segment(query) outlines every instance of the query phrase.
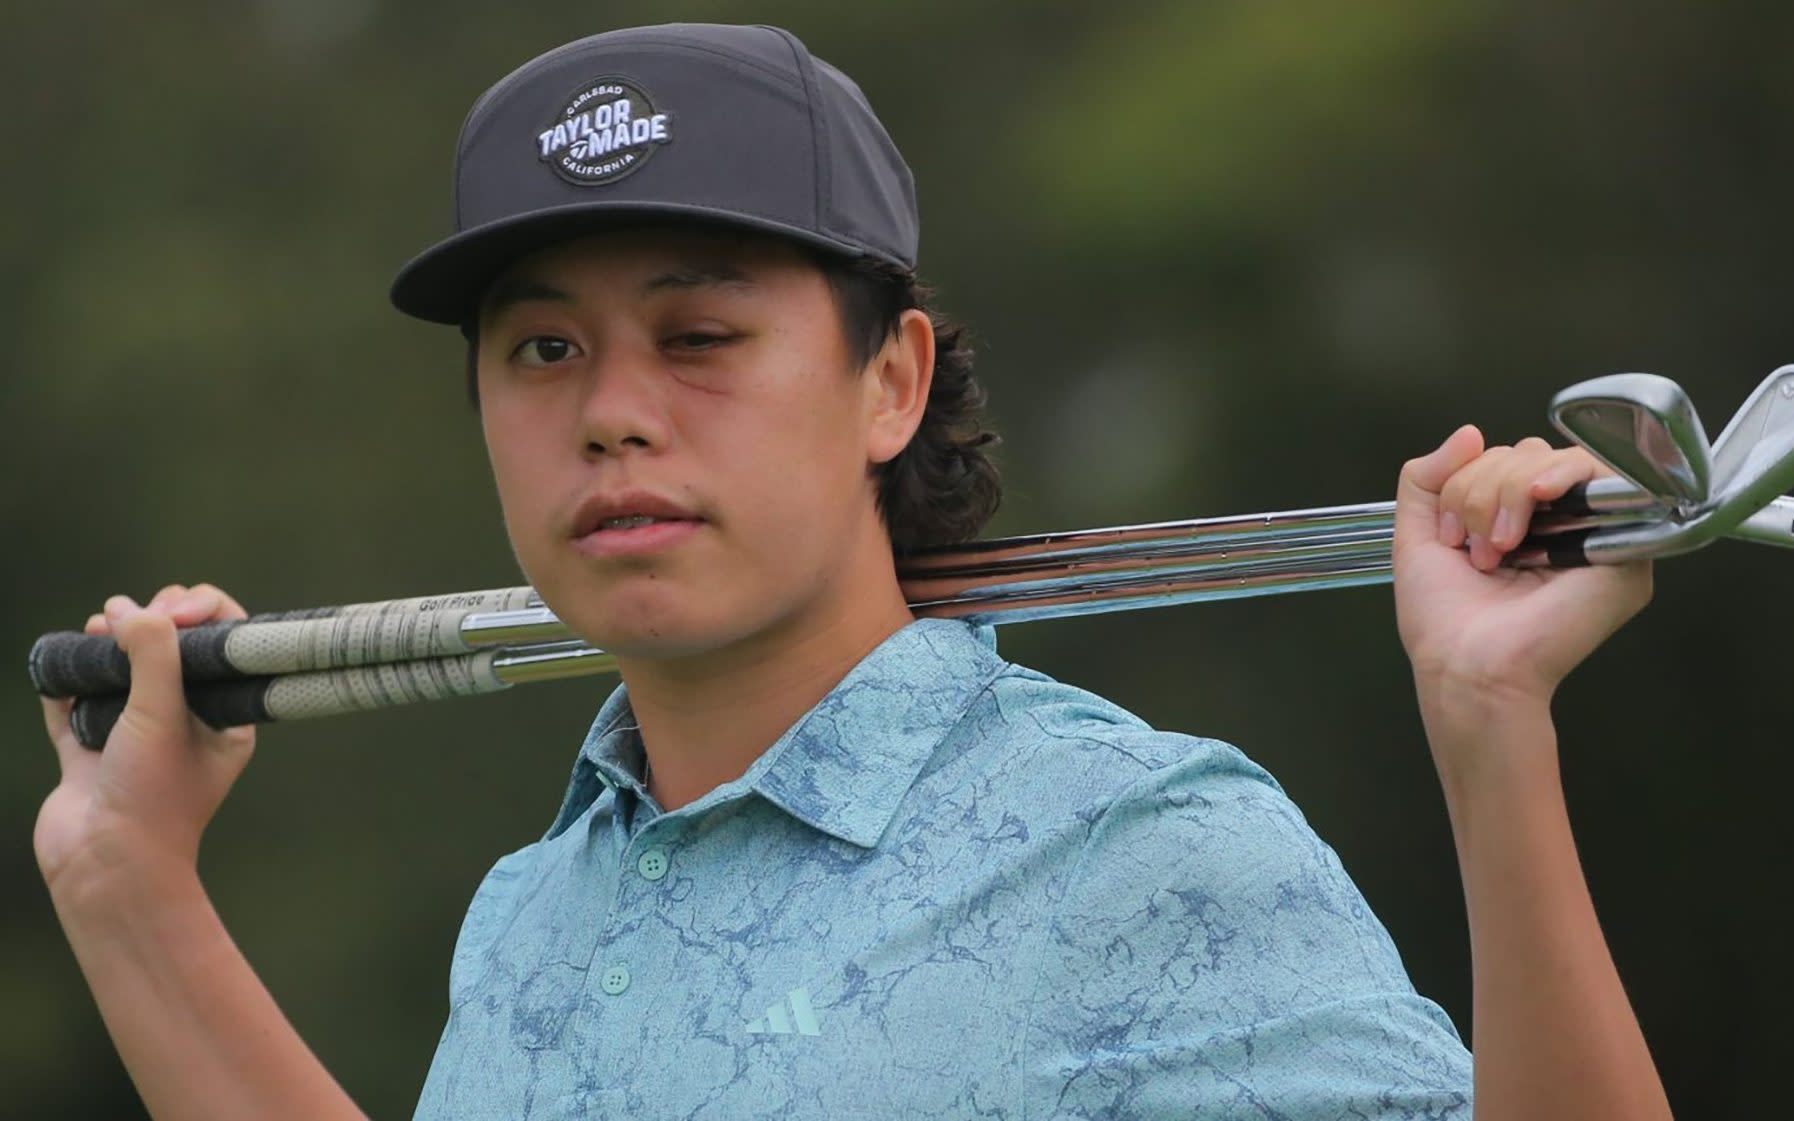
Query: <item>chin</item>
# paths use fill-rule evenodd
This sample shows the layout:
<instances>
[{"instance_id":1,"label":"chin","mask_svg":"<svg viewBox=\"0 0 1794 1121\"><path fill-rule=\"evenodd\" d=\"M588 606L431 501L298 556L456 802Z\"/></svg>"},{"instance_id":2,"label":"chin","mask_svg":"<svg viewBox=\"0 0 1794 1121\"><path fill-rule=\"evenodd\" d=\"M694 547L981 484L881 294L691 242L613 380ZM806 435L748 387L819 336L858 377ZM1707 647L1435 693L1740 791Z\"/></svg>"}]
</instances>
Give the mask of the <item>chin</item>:
<instances>
[{"instance_id":1,"label":"chin","mask_svg":"<svg viewBox=\"0 0 1794 1121\"><path fill-rule=\"evenodd\" d=\"M726 647L759 631L758 621L740 618L739 614L717 609L718 605L696 604L689 596L676 598L668 595L607 595L599 592L567 606L566 611L556 606L556 614L582 639L623 659L667 659L700 656Z\"/></svg>"}]
</instances>

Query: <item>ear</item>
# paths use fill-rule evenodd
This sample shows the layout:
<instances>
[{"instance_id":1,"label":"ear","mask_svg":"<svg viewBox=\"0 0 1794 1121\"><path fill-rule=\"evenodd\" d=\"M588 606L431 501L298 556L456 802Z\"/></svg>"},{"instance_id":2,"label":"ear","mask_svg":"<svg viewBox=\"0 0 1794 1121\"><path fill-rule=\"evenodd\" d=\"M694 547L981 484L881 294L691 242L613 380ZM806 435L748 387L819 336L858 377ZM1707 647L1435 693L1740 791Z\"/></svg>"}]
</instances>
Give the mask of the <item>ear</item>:
<instances>
[{"instance_id":1,"label":"ear","mask_svg":"<svg viewBox=\"0 0 1794 1121\"><path fill-rule=\"evenodd\" d=\"M919 426L925 412L932 381L935 357L935 334L927 314L914 308L902 312L897 327L868 365L863 375L868 461L881 464L894 458L907 446Z\"/></svg>"}]
</instances>

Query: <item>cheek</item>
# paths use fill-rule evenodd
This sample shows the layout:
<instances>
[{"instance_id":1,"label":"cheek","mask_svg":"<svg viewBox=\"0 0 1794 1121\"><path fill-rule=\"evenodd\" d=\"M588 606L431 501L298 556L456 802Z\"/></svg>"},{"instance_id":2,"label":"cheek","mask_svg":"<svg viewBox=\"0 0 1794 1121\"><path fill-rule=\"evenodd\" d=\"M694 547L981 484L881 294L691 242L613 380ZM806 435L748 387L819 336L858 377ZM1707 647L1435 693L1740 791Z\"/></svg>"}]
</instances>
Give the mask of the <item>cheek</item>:
<instances>
[{"instance_id":1,"label":"cheek","mask_svg":"<svg viewBox=\"0 0 1794 1121\"><path fill-rule=\"evenodd\" d=\"M742 496L749 504L744 512L761 511L770 519L789 521L798 515L809 521L826 515L826 508L849 506L864 464L865 453L850 378L838 370L828 369L818 373L799 375L769 387L754 400L730 402L748 407L718 410L712 431L695 442L721 451L712 468L735 490L750 489L756 493Z\"/></svg>"},{"instance_id":2,"label":"cheek","mask_svg":"<svg viewBox=\"0 0 1794 1121\"><path fill-rule=\"evenodd\" d=\"M545 442L531 438L527 420L514 412L500 409L483 411L482 420L489 460L506 527L514 549L522 561L538 535L544 512L535 508L546 499L549 490L540 451Z\"/></svg>"}]
</instances>

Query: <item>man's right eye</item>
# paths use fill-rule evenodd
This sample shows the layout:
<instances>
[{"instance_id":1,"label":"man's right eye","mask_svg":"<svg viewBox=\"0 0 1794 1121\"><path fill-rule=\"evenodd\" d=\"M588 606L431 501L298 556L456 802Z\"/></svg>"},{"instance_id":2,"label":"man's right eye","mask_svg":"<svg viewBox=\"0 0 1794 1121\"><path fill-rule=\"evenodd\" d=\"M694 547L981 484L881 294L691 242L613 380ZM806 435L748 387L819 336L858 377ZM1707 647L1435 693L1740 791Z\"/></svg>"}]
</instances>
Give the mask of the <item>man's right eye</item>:
<instances>
[{"instance_id":1,"label":"man's right eye","mask_svg":"<svg viewBox=\"0 0 1794 1121\"><path fill-rule=\"evenodd\" d=\"M527 366L545 366L560 362L572 357L577 353L577 348L569 340L553 336L535 336L525 340L513 351L512 358Z\"/></svg>"}]
</instances>

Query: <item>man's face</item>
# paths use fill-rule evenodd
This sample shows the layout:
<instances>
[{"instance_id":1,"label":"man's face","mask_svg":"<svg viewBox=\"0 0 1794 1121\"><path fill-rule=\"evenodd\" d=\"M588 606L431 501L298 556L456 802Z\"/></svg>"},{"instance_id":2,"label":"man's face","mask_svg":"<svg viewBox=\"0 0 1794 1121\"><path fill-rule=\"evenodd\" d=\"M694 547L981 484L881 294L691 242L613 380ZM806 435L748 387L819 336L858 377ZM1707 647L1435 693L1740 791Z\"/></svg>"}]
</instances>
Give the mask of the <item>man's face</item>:
<instances>
[{"instance_id":1,"label":"man's face","mask_svg":"<svg viewBox=\"0 0 1794 1121\"><path fill-rule=\"evenodd\" d=\"M840 559L874 522L869 377L852 370L828 280L802 253L771 240L691 232L647 231L596 235L525 258L487 292L479 335L478 378L483 426L510 540L527 578L580 636L624 657L675 657L711 651L787 623L821 594L838 593ZM652 525L616 516L651 514Z\"/></svg>"}]
</instances>

